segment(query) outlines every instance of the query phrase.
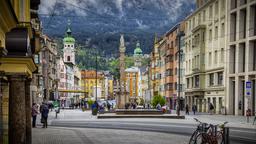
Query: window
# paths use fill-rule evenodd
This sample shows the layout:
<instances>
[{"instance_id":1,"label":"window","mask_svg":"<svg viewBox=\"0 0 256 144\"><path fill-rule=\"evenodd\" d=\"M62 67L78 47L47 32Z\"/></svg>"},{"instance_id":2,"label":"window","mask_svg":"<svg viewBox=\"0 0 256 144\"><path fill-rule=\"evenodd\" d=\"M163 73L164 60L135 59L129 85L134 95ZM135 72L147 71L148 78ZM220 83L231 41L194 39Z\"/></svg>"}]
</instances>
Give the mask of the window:
<instances>
[{"instance_id":1,"label":"window","mask_svg":"<svg viewBox=\"0 0 256 144\"><path fill-rule=\"evenodd\" d=\"M34 55L34 60L36 64L39 64L40 62L40 58L38 54Z\"/></svg>"},{"instance_id":2,"label":"window","mask_svg":"<svg viewBox=\"0 0 256 144\"><path fill-rule=\"evenodd\" d=\"M212 41L212 30L210 28L209 33L209 41Z\"/></svg>"},{"instance_id":3,"label":"window","mask_svg":"<svg viewBox=\"0 0 256 144\"><path fill-rule=\"evenodd\" d=\"M215 6L215 14L217 15L219 11L219 6L218 1L216 1Z\"/></svg>"},{"instance_id":4,"label":"window","mask_svg":"<svg viewBox=\"0 0 256 144\"><path fill-rule=\"evenodd\" d=\"M224 60L224 48L221 48L221 56L220 60L223 64Z\"/></svg>"},{"instance_id":5,"label":"window","mask_svg":"<svg viewBox=\"0 0 256 144\"><path fill-rule=\"evenodd\" d=\"M217 64L218 57L217 50L215 50L215 54L214 59L215 64Z\"/></svg>"},{"instance_id":6,"label":"window","mask_svg":"<svg viewBox=\"0 0 256 144\"><path fill-rule=\"evenodd\" d=\"M218 74L218 85L223 85L223 72L218 72L217 76Z\"/></svg>"},{"instance_id":7,"label":"window","mask_svg":"<svg viewBox=\"0 0 256 144\"><path fill-rule=\"evenodd\" d=\"M203 21L205 21L206 17L206 13L204 9L203 14Z\"/></svg>"},{"instance_id":8,"label":"window","mask_svg":"<svg viewBox=\"0 0 256 144\"><path fill-rule=\"evenodd\" d=\"M187 87L188 89L190 85L189 81L190 82L189 78L187 78Z\"/></svg>"},{"instance_id":9,"label":"window","mask_svg":"<svg viewBox=\"0 0 256 144\"><path fill-rule=\"evenodd\" d=\"M195 87L198 88L199 86L200 78L199 80L199 75L196 75L195 78Z\"/></svg>"},{"instance_id":10,"label":"window","mask_svg":"<svg viewBox=\"0 0 256 144\"><path fill-rule=\"evenodd\" d=\"M213 74L209 74L209 86L213 86L214 84L214 74L212 73Z\"/></svg>"},{"instance_id":11,"label":"window","mask_svg":"<svg viewBox=\"0 0 256 144\"><path fill-rule=\"evenodd\" d=\"M218 26L215 26L215 39L219 38L218 37Z\"/></svg>"},{"instance_id":12,"label":"window","mask_svg":"<svg viewBox=\"0 0 256 144\"><path fill-rule=\"evenodd\" d=\"M199 13L198 18L198 24L202 23L201 22L201 13Z\"/></svg>"},{"instance_id":13,"label":"window","mask_svg":"<svg viewBox=\"0 0 256 144\"><path fill-rule=\"evenodd\" d=\"M67 61L70 61L70 56L67 56Z\"/></svg>"},{"instance_id":14,"label":"window","mask_svg":"<svg viewBox=\"0 0 256 144\"><path fill-rule=\"evenodd\" d=\"M213 14L213 10L212 6L213 8L212 4L209 8L209 19L211 19Z\"/></svg>"},{"instance_id":15,"label":"window","mask_svg":"<svg viewBox=\"0 0 256 144\"><path fill-rule=\"evenodd\" d=\"M221 36L223 39L225 32L225 24L223 22L221 25Z\"/></svg>"},{"instance_id":16,"label":"window","mask_svg":"<svg viewBox=\"0 0 256 144\"><path fill-rule=\"evenodd\" d=\"M209 60L208 58L209 62L209 66L211 66L212 62L212 53L210 51L209 56Z\"/></svg>"},{"instance_id":17,"label":"window","mask_svg":"<svg viewBox=\"0 0 256 144\"><path fill-rule=\"evenodd\" d=\"M221 2L221 9L224 10L225 10L225 3L226 1L225 0L221 0L222 4Z\"/></svg>"}]
</instances>

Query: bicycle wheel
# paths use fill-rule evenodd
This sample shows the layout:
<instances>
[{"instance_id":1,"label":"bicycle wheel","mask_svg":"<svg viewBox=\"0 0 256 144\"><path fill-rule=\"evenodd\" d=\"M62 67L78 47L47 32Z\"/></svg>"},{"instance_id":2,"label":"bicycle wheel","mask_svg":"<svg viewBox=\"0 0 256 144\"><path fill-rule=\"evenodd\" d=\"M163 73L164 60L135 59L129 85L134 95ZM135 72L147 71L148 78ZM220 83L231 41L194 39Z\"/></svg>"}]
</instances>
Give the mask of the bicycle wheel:
<instances>
[{"instance_id":1,"label":"bicycle wheel","mask_svg":"<svg viewBox=\"0 0 256 144\"><path fill-rule=\"evenodd\" d=\"M218 131L216 137L216 141L217 139L218 144L224 144L224 136L222 132Z\"/></svg>"},{"instance_id":2,"label":"bicycle wheel","mask_svg":"<svg viewBox=\"0 0 256 144\"><path fill-rule=\"evenodd\" d=\"M189 144L197 144L196 141L197 135L200 133L196 130L192 135L189 141Z\"/></svg>"}]
</instances>

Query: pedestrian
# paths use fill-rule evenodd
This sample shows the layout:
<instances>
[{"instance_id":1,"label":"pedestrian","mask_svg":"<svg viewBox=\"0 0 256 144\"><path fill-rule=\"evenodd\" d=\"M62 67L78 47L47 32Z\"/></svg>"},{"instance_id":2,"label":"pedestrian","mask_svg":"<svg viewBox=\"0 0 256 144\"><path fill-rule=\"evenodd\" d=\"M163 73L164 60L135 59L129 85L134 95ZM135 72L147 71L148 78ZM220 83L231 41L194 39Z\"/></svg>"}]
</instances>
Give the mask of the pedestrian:
<instances>
[{"instance_id":1,"label":"pedestrian","mask_svg":"<svg viewBox=\"0 0 256 144\"><path fill-rule=\"evenodd\" d=\"M213 113L214 107L212 103L209 103L209 108L211 116Z\"/></svg>"},{"instance_id":2,"label":"pedestrian","mask_svg":"<svg viewBox=\"0 0 256 144\"><path fill-rule=\"evenodd\" d=\"M161 110L161 105L158 103L156 107L158 109L156 110Z\"/></svg>"},{"instance_id":3,"label":"pedestrian","mask_svg":"<svg viewBox=\"0 0 256 144\"><path fill-rule=\"evenodd\" d=\"M186 110L186 114L189 115L189 107L187 103L185 107Z\"/></svg>"},{"instance_id":4,"label":"pedestrian","mask_svg":"<svg viewBox=\"0 0 256 144\"><path fill-rule=\"evenodd\" d=\"M36 126L36 121L37 115L39 112L38 111L38 107L36 103L33 103L32 106L32 127L35 128Z\"/></svg>"},{"instance_id":5,"label":"pedestrian","mask_svg":"<svg viewBox=\"0 0 256 144\"><path fill-rule=\"evenodd\" d=\"M110 112L111 106L111 104L107 103L108 112L109 110Z\"/></svg>"},{"instance_id":6,"label":"pedestrian","mask_svg":"<svg viewBox=\"0 0 256 144\"><path fill-rule=\"evenodd\" d=\"M41 110L41 114L42 118L41 116L41 122L43 122L43 127L41 128L47 128L48 124L47 121L48 117L49 109L47 105L48 104L43 103L42 106Z\"/></svg>"},{"instance_id":7,"label":"pedestrian","mask_svg":"<svg viewBox=\"0 0 256 144\"><path fill-rule=\"evenodd\" d=\"M192 109L192 110L195 116L195 114L197 109L195 104L193 104Z\"/></svg>"}]
</instances>

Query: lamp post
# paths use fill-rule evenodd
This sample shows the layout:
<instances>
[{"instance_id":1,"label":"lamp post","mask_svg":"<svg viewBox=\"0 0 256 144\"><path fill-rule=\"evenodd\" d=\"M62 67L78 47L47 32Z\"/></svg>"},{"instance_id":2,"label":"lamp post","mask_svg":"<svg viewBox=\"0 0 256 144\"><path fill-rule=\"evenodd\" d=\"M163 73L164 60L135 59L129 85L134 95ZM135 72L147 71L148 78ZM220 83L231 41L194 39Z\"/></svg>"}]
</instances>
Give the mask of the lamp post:
<instances>
[{"instance_id":1,"label":"lamp post","mask_svg":"<svg viewBox=\"0 0 256 144\"><path fill-rule=\"evenodd\" d=\"M96 52L96 96L95 100L97 101L97 92L98 88L97 85L98 81L97 83L98 79L98 74L97 76L98 70L98 59L97 61L98 57L97 59L98 55L98 52Z\"/></svg>"},{"instance_id":2,"label":"lamp post","mask_svg":"<svg viewBox=\"0 0 256 144\"><path fill-rule=\"evenodd\" d=\"M177 60L179 60L178 65L179 65L179 69L178 84L178 99L177 103L178 101L177 115L180 116L180 112L181 106L180 101L181 87L180 88L181 82L181 56L183 52L183 50L181 50L181 37L185 35L184 32L180 31L179 30L178 36L177 34L179 42L178 47L178 55L179 59Z\"/></svg>"}]
</instances>

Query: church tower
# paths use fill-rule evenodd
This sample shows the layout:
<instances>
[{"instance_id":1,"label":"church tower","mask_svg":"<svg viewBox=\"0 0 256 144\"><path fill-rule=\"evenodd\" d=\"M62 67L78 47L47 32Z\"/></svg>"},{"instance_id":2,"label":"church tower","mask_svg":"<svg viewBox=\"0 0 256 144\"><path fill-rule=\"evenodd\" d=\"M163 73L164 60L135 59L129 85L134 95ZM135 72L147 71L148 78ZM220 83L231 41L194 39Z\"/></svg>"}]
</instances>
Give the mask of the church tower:
<instances>
[{"instance_id":1,"label":"church tower","mask_svg":"<svg viewBox=\"0 0 256 144\"><path fill-rule=\"evenodd\" d=\"M118 108L125 108L125 104L129 101L126 94L126 82L125 65L125 53L126 49L124 40L124 36L122 35L121 34L120 43L119 49L120 55L119 59L120 63L119 65L120 71L120 92L117 103L118 104Z\"/></svg>"},{"instance_id":2,"label":"church tower","mask_svg":"<svg viewBox=\"0 0 256 144\"><path fill-rule=\"evenodd\" d=\"M64 52L64 62L67 63L74 65L75 65L75 40L72 36L72 33L70 25L71 25L70 20L68 20L68 25L65 36L63 40Z\"/></svg>"},{"instance_id":3,"label":"church tower","mask_svg":"<svg viewBox=\"0 0 256 144\"><path fill-rule=\"evenodd\" d=\"M134 60L134 66L137 67L141 67L142 65L142 58L143 54L142 56L142 51L140 47L140 43L138 42L137 41L136 48L134 50L134 56L133 54Z\"/></svg>"}]
</instances>

